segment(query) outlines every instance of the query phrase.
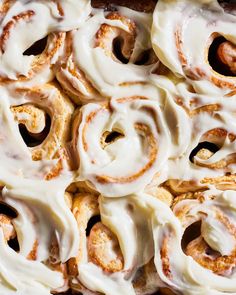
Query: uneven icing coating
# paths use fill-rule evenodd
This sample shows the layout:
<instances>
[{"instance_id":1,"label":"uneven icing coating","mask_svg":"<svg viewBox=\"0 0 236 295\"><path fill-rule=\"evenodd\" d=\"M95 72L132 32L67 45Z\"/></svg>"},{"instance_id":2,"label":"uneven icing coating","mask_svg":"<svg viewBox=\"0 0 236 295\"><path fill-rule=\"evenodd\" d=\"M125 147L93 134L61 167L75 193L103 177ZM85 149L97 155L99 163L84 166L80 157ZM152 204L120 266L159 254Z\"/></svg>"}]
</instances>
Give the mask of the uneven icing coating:
<instances>
[{"instance_id":1,"label":"uneven icing coating","mask_svg":"<svg viewBox=\"0 0 236 295\"><path fill-rule=\"evenodd\" d=\"M109 106L102 106L94 104L89 104L81 109L82 117L78 133L79 133L78 142L76 148L79 154L80 164L78 180L89 180L99 192L107 196L123 196L143 189L152 179L165 162L168 157L168 131L164 124L163 118L157 103L136 97L129 97L131 98L112 100ZM109 136L118 136L113 139L109 139ZM95 127L97 127L94 133Z\"/></svg>"},{"instance_id":2,"label":"uneven icing coating","mask_svg":"<svg viewBox=\"0 0 236 295\"><path fill-rule=\"evenodd\" d=\"M221 192L214 189L201 193L203 199L201 201L188 199L188 195L184 200L179 202L174 208L175 215L170 211L166 215L163 224L163 218L158 223L159 216L155 222L156 228L154 232L155 250L156 254L155 263L162 279L170 284L174 288L186 294L233 294L235 291L235 278L234 271L219 275L210 271L206 268L201 267L191 256L186 256L181 247L181 236L183 235L184 223L193 222L201 218L208 222L212 217L212 226L216 224L216 216L218 209L227 222L228 226L229 219L233 228L235 225L234 221L235 209L232 202L235 195L235 191L229 191ZM170 232L170 236L164 235L165 242L158 241L157 237L161 236L161 232L165 232L165 224ZM229 238L227 233L224 237L226 244L234 246ZM169 257L167 266L164 258L166 253ZM181 205L185 207L182 208L182 214L177 211ZM209 231L208 238L212 237L214 231ZM204 229L205 226L202 222L202 233L205 234ZM174 250L175 256L171 255ZM175 245L174 248L169 245ZM167 252L163 250L168 248ZM161 222L162 228L159 227ZM229 205L231 209L228 211ZM194 202L197 203L194 207Z\"/></svg>"},{"instance_id":3,"label":"uneven icing coating","mask_svg":"<svg viewBox=\"0 0 236 295\"><path fill-rule=\"evenodd\" d=\"M235 272L236 268L236 140L235 108L236 5L212 0L201 1L185 0L159 0L153 13L140 12L123 7L109 6L111 11L92 8L89 0L55 1L0 1L0 244L0 294L37 295L59 294L112 295L182 294L191 295L205 295L236 294Z\"/></svg>"},{"instance_id":4,"label":"uneven icing coating","mask_svg":"<svg viewBox=\"0 0 236 295\"><path fill-rule=\"evenodd\" d=\"M223 95L235 91L235 73L227 74L227 76L217 73L211 65L208 58L209 48L213 41L220 36L225 38L225 41L229 41L231 46L235 48L236 41L235 34L235 29L236 17L234 3L229 9L225 9L215 0L211 0L207 1L203 0L199 1L190 0L186 1L164 1L158 1L154 14L154 19L152 29L152 37L153 47L162 62L174 72L178 75L186 77L193 85L196 90L203 93L215 93L219 92ZM228 56L230 52L226 52L225 55Z\"/></svg>"},{"instance_id":5,"label":"uneven icing coating","mask_svg":"<svg viewBox=\"0 0 236 295\"><path fill-rule=\"evenodd\" d=\"M35 75L35 72L43 71L46 79L51 79L48 73L52 65L62 49L64 38L64 33L59 32L70 30L78 27L87 17L90 12L90 4L86 1L62 1L31 1L29 2L23 1L13 1L12 5L5 12L4 8L7 4L3 3L8 1L2 1L3 11L1 14L1 30L0 34L1 52L1 68L0 75L2 79L8 79L15 80L19 77L26 79ZM24 55L24 52L35 42L45 37L50 33L47 46L45 50L42 54L35 57L32 55ZM34 34L30 33L34 30Z\"/></svg>"},{"instance_id":6,"label":"uneven icing coating","mask_svg":"<svg viewBox=\"0 0 236 295\"><path fill-rule=\"evenodd\" d=\"M152 14L136 12L126 8L119 8L117 12L110 12L105 13L101 10L94 10L91 18L87 20L81 28L72 32L68 37L70 45L68 57L62 63L62 67L58 73L57 78L63 86L71 95L75 101L101 100L101 97L121 96L123 91L127 89L127 84L149 83L147 77L156 67L158 61L152 49L150 34L152 19ZM120 59L120 54L112 52L116 42L118 49L125 60L124 64ZM149 57L142 62L142 54L148 51ZM137 64L140 60L141 65Z\"/></svg>"}]
</instances>

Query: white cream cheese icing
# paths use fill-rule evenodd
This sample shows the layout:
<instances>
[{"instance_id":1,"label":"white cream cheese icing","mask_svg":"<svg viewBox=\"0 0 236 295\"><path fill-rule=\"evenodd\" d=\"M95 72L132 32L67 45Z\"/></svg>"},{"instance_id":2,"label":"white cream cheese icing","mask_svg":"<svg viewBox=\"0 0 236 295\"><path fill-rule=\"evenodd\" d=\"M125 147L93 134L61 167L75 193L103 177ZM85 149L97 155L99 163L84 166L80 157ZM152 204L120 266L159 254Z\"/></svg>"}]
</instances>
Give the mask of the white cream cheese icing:
<instances>
[{"instance_id":1,"label":"white cream cheese icing","mask_svg":"<svg viewBox=\"0 0 236 295\"><path fill-rule=\"evenodd\" d=\"M82 262L78 266L77 280L87 289L84 293L99 292L109 295L136 295L136 290L133 281L138 271L154 258L156 272L155 287L169 287L184 294L235 294L236 288L234 264L223 273L218 274L204 267L183 251L181 244L186 224L178 217L177 210L188 205L187 219L201 218L201 237L211 250L222 256L231 256L235 248L235 237L228 229L228 224L216 218L219 211L235 228L235 190L215 190L214 185L201 183L202 179L219 177L235 173L235 137L235 95L224 97L230 91L227 87L220 90L207 80L192 81L186 74L180 62L174 38L174 31L179 21L188 22L183 28L183 50L191 67L199 66L210 76L211 70L208 64L202 63L205 59L203 50L209 37L215 30L235 44L234 25L236 15L225 12L216 1L159 1L153 15L133 11L126 8L116 7L118 13L136 22L136 42L128 63L124 64L107 56L102 48L94 46L96 33L103 23L127 32L129 28L121 21L105 18L109 13L99 9L93 11L89 1L72 1L16 1L2 17L0 30L13 19L15 23L0 59L1 74L16 81L14 85L1 86L0 113L0 182L2 187L1 200L17 211L17 216L12 222L19 244L19 252L15 252L4 239L3 231L0 229L0 294L48 295L54 290L62 290L68 281L60 271L51 270L47 265L52 237L56 237L58 244L58 258L63 264L77 255L81 241L77 223L64 198L65 189L73 182L84 181L99 193L99 210L102 223L110 229L117 238L124 260L123 269L110 275L89 259L87 251L83 254ZM19 113L14 117L10 107L28 104L40 107L44 104L46 110L53 116L54 99L55 91L48 90L48 101L30 101L25 94L14 93L18 87L30 87L47 82L55 76L50 69L45 69L25 84L17 81L18 74L27 76L33 57L21 54L34 43L50 33L71 31L76 64L99 92L106 103L90 103L80 108L81 121L75 132L75 151L79 159L77 171L70 171L65 158L59 175L47 182L43 178L56 166L57 158L32 161L32 149L27 146L20 134L17 121L29 120L27 113ZM168 180L194 181L202 190L203 201L184 199L172 208L157 198L142 192L151 181L157 186ZM195 154L190 160L193 149L206 140L218 146L208 159ZM140 53L153 47L156 51L158 60L149 65L134 64ZM168 237L168 260L172 276L168 276L163 267L164 237ZM177 77L171 81L169 76L154 74L160 63L158 59L168 67ZM35 12L31 20L17 22L13 17L31 9ZM63 53L64 38L60 50L53 56L50 65L55 64ZM35 260L29 260L27 256L34 247L37 240L37 251ZM44 128L43 118L38 126L26 126L40 133ZM208 131L223 129L223 135L208 137ZM115 259L112 247L108 244L107 258ZM107 136L115 131L119 134L110 143ZM89 95L82 83L78 86L84 95ZM229 163L222 166L213 166L229 159ZM67 111L73 113L73 107L68 105ZM215 16L220 16L220 20L214 24ZM185 14L192 17L183 20Z\"/></svg>"},{"instance_id":2,"label":"white cream cheese icing","mask_svg":"<svg viewBox=\"0 0 236 295\"><path fill-rule=\"evenodd\" d=\"M157 221L156 219L153 223L155 227L154 231L155 251L156 254L155 261L159 275L170 285L185 294L221 294L225 293L231 294L235 294L235 276L234 271L230 276L226 277L217 275L202 267L189 256L186 256L181 249L181 240L183 233L182 227L172 214L170 210L166 217L166 225L161 229L158 215L156 215ZM204 194L206 198L206 202L204 202L198 206L192 208L188 215L192 216L196 219L197 214L201 213L211 214L213 208L214 210L214 205L224 207L224 202L221 204L222 195L231 195L236 192L230 191L222 192L213 189L208 191ZM158 237L161 236L161 232L166 230L172 231L170 244L174 247L168 247L171 269L173 269L173 281L171 278L167 278L163 272L163 269L161 265L160 251L162 244L158 242ZM224 234L225 244L230 243L231 239L227 240L227 235ZM207 200L208 196L213 196L216 198L212 200ZM229 217L232 213L226 210L225 212ZM208 232L207 236L208 238L212 235ZM165 211L163 207L161 211ZM156 201L157 204L160 201Z\"/></svg>"},{"instance_id":3,"label":"white cream cheese icing","mask_svg":"<svg viewBox=\"0 0 236 295\"><path fill-rule=\"evenodd\" d=\"M36 58L32 55L23 55L26 49L27 49L37 41L45 37L50 33L54 33L60 31L67 31L79 27L87 18L91 11L91 7L89 1L83 0L78 2L73 0L65 1L15 1L6 13L1 21L0 31L1 39L1 44L0 75L17 81L17 75L22 75L27 77L32 65L33 59ZM59 50L62 46L60 45L51 62L53 65L56 61L58 56Z\"/></svg>"},{"instance_id":4,"label":"white cream cheese icing","mask_svg":"<svg viewBox=\"0 0 236 295\"><path fill-rule=\"evenodd\" d=\"M112 100L108 110L97 104L88 104L82 108L82 121L78 130L79 135L77 145L77 150L80 159L79 180L89 180L96 188L100 192L107 196L121 196L130 194L144 188L151 180L161 167L165 165L165 161L168 157L169 135L160 110L157 103L143 99L139 99L130 97L123 100ZM106 132L111 133L116 131L121 135L116 140L106 143L106 137L103 148L101 142Z\"/></svg>"},{"instance_id":5,"label":"white cream cheese icing","mask_svg":"<svg viewBox=\"0 0 236 295\"><path fill-rule=\"evenodd\" d=\"M94 9L92 12L92 17L88 19L80 29L71 33L72 43L72 53L73 57L70 57L67 62L68 67L72 62L84 73L90 82L99 92L103 96L109 97L118 95L122 96L123 89L135 88L140 83L150 83L148 77L157 66L157 61L148 65L139 65L135 63L142 52L151 49L150 31L152 22L152 14L136 12L127 8L117 7L117 13L123 17L126 17L130 20L126 23L120 19L107 18L110 12L104 13L104 10ZM99 30L105 24L112 28L126 32L134 37L134 45L128 44L132 49L131 54L127 63L123 63L115 57L110 56L110 52L100 46L96 46L97 37L96 35ZM67 69L62 69L63 74L72 82L73 87L78 88L83 95L90 99L94 98L86 89L81 81L76 78ZM131 22L134 22L135 32L130 31ZM112 40L106 40L107 36L104 36L104 42L112 42ZM126 87L127 82L135 85ZM113 46L111 43L111 51ZM63 83L63 79L59 79Z\"/></svg>"},{"instance_id":6,"label":"white cream cheese icing","mask_svg":"<svg viewBox=\"0 0 236 295\"><path fill-rule=\"evenodd\" d=\"M177 75L185 77L194 86L195 90L201 93L217 93L226 94L235 89L235 77L222 75L213 70L208 61L208 49L213 39L218 36L223 36L235 46L236 42L235 26L236 16L228 10L224 10L216 0L208 1L179 0L173 1L166 1L164 0L157 3L153 16L152 37L153 47L161 61Z\"/></svg>"}]
</instances>

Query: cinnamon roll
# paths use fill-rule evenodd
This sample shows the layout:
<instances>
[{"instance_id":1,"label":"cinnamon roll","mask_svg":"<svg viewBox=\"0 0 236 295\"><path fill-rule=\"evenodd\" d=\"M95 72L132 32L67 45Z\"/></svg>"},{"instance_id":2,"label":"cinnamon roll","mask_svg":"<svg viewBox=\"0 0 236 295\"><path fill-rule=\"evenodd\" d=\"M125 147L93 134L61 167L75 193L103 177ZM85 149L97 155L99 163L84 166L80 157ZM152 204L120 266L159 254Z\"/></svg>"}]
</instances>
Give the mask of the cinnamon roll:
<instances>
[{"instance_id":1,"label":"cinnamon roll","mask_svg":"<svg viewBox=\"0 0 236 295\"><path fill-rule=\"evenodd\" d=\"M68 1L32 1L28 2L18 1L12 1L2 1L0 9L0 17L1 21L0 28L0 82L21 81L26 81L34 78L38 81L37 83L47 82L53 78L52 67L55 63L63 48L65 36L65 31L77 28L86 18L90 12L90 6L89 1L83 0L78 3L72 0Z\"/></svg>"},{"instance_id":2,"label":"cinnamon roll","mask_svg":"<svg viewBox=\"0 0 236 295\"><path fill-rule=\"evenodd\" d=\"M198 1L186 0L184 1L173 1L169 2L163 1L158 1L154 14L154 20L152 30L152 40L155 51L162 62L172 70L176 75L184 77L192 84L197 92L206 93L220 93L226 95L230 95L235 92L236 79L235 74L236 34L234 29L236 20L236 5L232 3L229 9L215 0L211 1Z\"/></svg>"},{"instance_id":3,"label":"cinnamon roll","mask_svg":"<svg viewBox=\"0 0 236 295\"><path fill-rule=\"evenodd\" d=\"M173 213L169 212L163 228L159 228L154 235L155 245L155 264L159 275L166 284L173 290L186 294L233 294L235 291L234 273L235 265L235 214L234 203L235 191L227 191L223 192L214 189L201 192L184 194L176 198L172 208Z\"/></svg>"},{"instance_id":4,"label":"cinnamon roll","mask_svg":"<svg viewBox=\"0 0 236 295\"><path fill-rule=\"evenodd\" d=\"M1 213L1 229L0 234L1 242L0 253L2 264L1 273L4 274L4 280L1 281L0 292L3 294L15 294L15 290L20 293L23 292L31 293L36 287L37 289L35 294L41 294L46 292L59 286L63 285L63 279L60 273L52 271L42 263L42 255L46 255L42 251L42 241L38 241L38 234L35 230L37 226L36 224L35 213L28 205L16 198L12 197L10 193L5 189L2 190L2 198L0 207Z\"/></svg>"},{"instance_id":5,"label":"cinnamon roll","mask_svg":"<svg viewBox=\"0 0 236 295\"><path fill-rule=\"evenodd\" d=\"M8 181L2 191L2 198L6 204L17 210L10 223L14 226L15 233L9 227L9 236L17 237L16 243L14 237L14 244L8 242L9 246L5 249L1 242L0 252L7 257L3 259L5 262L7 271L5 274L6 280L11 286L9 290L9 294L14 294L14 292L10 293L10 290L16 289L19 293L29 289L29 295L37 285L40 294L50 294L50 290L56 293L68 290L68 275L66 267L66 262L71 256L75 256L78 250L78 232L76 222L66 204L66 199L63 192L69 181L55 180L49 182L39 181L20 180L16 178L10 180L5 178L1 175L1 182ZM0 285L0 291L4 290L9 286L4 283ZM31 276L29 272L33 272L36 276Z\"/></svg>"},{"instance_id":6,"label":"cinnamon roll","mask_svg":"<svg viewBox=\"0 0 236 295\"><path fill-rule=\"evenodd\" d=\"M79 166L77 179L86 181L104 195L114 197L127 195L144 188L152 179L156 174L160 173L163 166L168 157L168 130L164 122L162 113L157 103L138 97L130 97L113 100L108 104L89 104L81 108L80 114L74 124L73 147L78 157L78 164Z\"/></svg>"},{"instance_id":7,"label":"cinnamon roll","mask_svg":"<svg viewBox=\"0 0 236 295\"><path fill-rule=\"evenodd\" d=\"M171 109L176 115L176 125L181 126L188 123L189 128L176 129L174 124L170 125L172 137L174 135L175 145L177 140L177 150L174 157L168 159L168 172L166 176L167 183L173 191L178 193L192 191L214 184L219 189L235 189L235 150L234 146L235 142L235 126L231 124L235 115L234 96L231 100L225 101L222 96L200 95L192 91L186 87L186 83L178 84L178 91L173 95L169 97L169 101L166 110L169 113Z\"/></svg>"},{"instance_id":8,"label":"cinnamon roll","mask_svg":"<svg viewBox=\"0 0 236 295\"><path fill-rule=\"evenodd\" d=\"M68 264L69 273L71 278L71 288L86 294L101 294L99 292L107 294L137 294L149 294L158 290L160 282L153 261L153 242L151 236L151 226L147 218L149 211L143 203L139 203L138 196L133 195L126 198L108 198L100 196L98 200L95 195L81 193L76 195L73 203L72 210L77 221L80 234L81 246L77 257L71 259ZM122 229L119 225L120 219L125 226ZM142 235L146 238L141 240ZM136 216L137 211L139 217Z\"/></svg>"},{"instance_id":9,"label":"cinnamon roll","mask_svg":"<svg viewBox=\"0 0 236 295\"><path fill-rule=\"evenodd\" d=\"M87 264L92 264L95 270L104 272L107 276L122 271L124 266L124 262L117 237L111 230L111 229L101 222L98 197L92 194L86 193L78 193L73 197L72 208L72 212L74 215L78 225L80 242L79 249L77 256L68 260L68 272L71 278L71 286L73 290L82 291L87 289L80 280L80 268Z\"/></svg>"},{"instance_id":10,"label":"cinnamon roll","mask_svg":"<svg viewBox=\"0 0 236 295\"><path fill-rule=\"evenodd\" d=\"M127 8L117 7L117 11L104 13L102 10L94 10L93 15L80 29L70 32L67 37L67 43L64 58L59 62L58 69L56 76L63 88L76 103L85 103L92 100L99 100L116 95L125 88L130 85L148 83L147 77L157 65L157 59L152 49L150 40L151 14L143 13L138 13Z\"/></svg>"},{"instance_id":11,"label":"cinnamon roll","mask_svg":"<svg viewBox=\"0 0 236 295\"><path fill-rule=\"evenodd\" d=\"M2 150L2 155L4 155L6 161L15 161L17 166L22 167L22 161L27 161L31 173L39 176L43 172L45 178L50 179L59 175L67 165L66 161L67 157L65 151L65 145L69 135L70 122L73 110L73 105L69 100L60 90L56 84L47 84L43 86L18 88L6 93L7 98L11 100L11 105L8 113L2 116L7 116L8 120L2 128L2 133L6 132L6 128L13 129L11 133L9 132L3 137L1 146ZM14 151L16 141L22 147L21 151ZM45 161L45 168L41 168L42 161ZM27 169L23 172L21 168L21 174L27 174ZM40 164L35 164L31 161L37 161ZM14 128L10 125L14 123ZM3 143L8 142L6 146ZM28 154L31 154L31 160ZM41 172L37 169L42 169Z\"/></svg>"}]
</instances>

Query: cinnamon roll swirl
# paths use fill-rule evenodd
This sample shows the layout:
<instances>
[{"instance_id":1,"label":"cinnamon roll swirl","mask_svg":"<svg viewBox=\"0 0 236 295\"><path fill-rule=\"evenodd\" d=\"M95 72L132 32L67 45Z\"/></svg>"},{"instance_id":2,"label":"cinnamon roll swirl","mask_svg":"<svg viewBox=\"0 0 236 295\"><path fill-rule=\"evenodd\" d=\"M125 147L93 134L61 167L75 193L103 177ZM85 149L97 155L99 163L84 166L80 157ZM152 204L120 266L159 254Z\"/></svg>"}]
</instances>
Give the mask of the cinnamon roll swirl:
<instances>
[{"instance_id":1,"label":"cinnamon roll swirl","mask_svg":"<svg viewBox=\"0 0 236 295\"><path fill-rule=\"evenodd\" d=\"M36 207L32 209L32 204L28 204L20 198L16 191L12 194L12 191L5 188L4 187L1 193L0 216L1 231L0 232L1 244L0 248L1 264L1 273L4 274L4 280L1 281L0 292L3 294L15 294L15 289L20 294L23 292L31 293L37 287L36 294L40 294L48 292L52 289L55 289L63 285L63 278L59 272L55 272L46 267L42 262L46 254L46 248L44 248L42 237L40 237L40 230L42 230L42 225L37 224L40 219L39 215L35 211Z\"/></svg>"},{"instance_id":2,"label":"cinnamon roll swirl","mask_svg":"<svg viewBox=\"0 0 236 295\"><path fill-rule=\"evenodd\" d=\"M186 87L186 83L182 83L177 86L178 90L175 95L170 96L166 111L176 113L176 126L183 126L183 123L188 124L189 128L176 129L175 124L170 125L172 137L174 135L175 145L177 139L177 151L175 151L175 156L168 159L168 172L166 176L167 183L173 191L178 193L191 191L205 187L213 184L220 189L235 189L235 150L234 146L235 142L235 126L231 124L235 114L234 95L231 100L225 101L222 96L200 95L192 91Z\"/></svg>"},{"instance_id":3,"label":"cinnamon roll swirl","mask_svg":"<svg viewBox=\"0 0 236 295\"><path fill-rule=\"evenodd\" d=\"M164 122L162 113L157 103L138 97L130 97L113 100L108 104L89 104L81 108L80 114L74 125L73 147L78 157L79 166L77 179L86 181L104 195L114 197L127 195L144 188L161 169L168 157L168 130Z\"/></svg>"},{"instance_id":4,"label":"cinnamon roll swirl","mask_svg":"<svg viewBox=\"0 0 236 295\"><path fill-rule=\"evenodd\" d=\"M45 176L46 179L50 179L59 175L62 171L66 164L65 144L69 136L69 132L70 122L73 110L73 105L66 96L62 93L56 84L48 84L39 87L21 88L14 89L9 95L13 96L10 109L17 125L19 127L18 132L22 137L23 144L29 149L33 161L39 161L43 160L47 161L52 160L55 162L54 166Z\"/></svg>"},{"instance_id":5,"label":"cinnamon roll swirl","mask_svg":"<svg viewBox=\"0 0 236 295\"><path fill-rule=\"evenodd\" d=\"M15 209L16 213L10 221L14 228L16 235L9 227L9 235L17 236L17 241L14 237L13 243L8 242L9 246L5 249L2 243L0 249L1 255L5 255L4 259L6 267L5 275L6 281L0 285L0 291L9 288L9 294L15 294L15 288L20 295L26 292L32 293L34 288L38 288L40 294L50 294L50 291L56 293L68 290L68 275L66 267L66 261L77 253L78 249L78 234L76 222L66 204L66 200L63 193L69 181L53 180L49 182L39 181L20 180L16 178L9 180L5 174L5 178L1 175L1 182L8 181L2 191L2 197L5 203ZM36 276L31 276L29 272L33 272Z\"/></svg>"},{"instance_id":6,"label":"cinnamon roll swirl","mask_svg":"<svg viewBox=\"0 0 236 295\"><path fill-rule=\"evenodd\" d=\"M194 87L197 92L206 93L213 93L218 92L222 94L228 94L235 93L236 78L235 73L236 36L235 31L236 13L236 4L231 4L230 9L228 9L215 0L211 1L198 1L186 0L184 1L173 1L169 2L163 1L158 1L154 14L154 20L152 30L152 39L154 48L161 61L167 66L177 75L185 77Z\"/></svg>"},{"instance_id":7,"label":"cinnamon roll swirl","mask_svg":"<svg viewBox=\"0 0 236 295\"><path fill-rule=\"evenodd\" d=\"M94 10L93 15L84 25L81 29L69 33L67 37L67 43L64 57L59 64L57 74L57 78L65 90L76 103L85 103L92 100L99 100L116 95L130 84L144 83L148 82L147 77L157 63L157 59L152 49L149 37L149 33L151 25L151 14L140 13L124 8L118 7L117 11L104 13L102 10Z\"/></svg>"},{"instance_id":8,"label":"cinnamon roll swirl","mask_svg":"<svg viewBox=\"0 0 236 295\"><path fill-rule=\"evenodd\" d=\"M235 291L235 278L234 274L235 264L235 226L234 191L226 191L224 192L213 189L202 192L190 193L177 197L174 202L172 209L175 216L170 212L163 228L156 231L154 235L156 256L155 263L158 273L162 279L168 286L176 291L185 294L233 294ZM161 237L161 241L157 240Z\"/></svg>"},{"instance_id":9,"label":"cinnamon roll swirl","mask_svg":"<svg viewBox=\"0 0 236 295\"><path fill-rule=\"evenodd\" d=\"M140 294L149 294L157 291L160 283L153 261L153 242L151 236L151 227L147 217L149 213L149 209L145 208L144 203L138 201L139 197L134 195L126 198L108 198L100 196L99 198L90 194L78 193L75 197L72 207L73 212L78 224L81 240L81 246L77 257L70 260L68 264L69 273L71 278L71 288L86 294L100 294L96 292L108 294ZM122 229L119 225L120 221L127 226ZM143 234L146 239L141 239Z\"/></svg>"},{"instance_id":10,"label":"cinnamon roll swirl","mask_svg":"<svg viewBox=\"0 0 236 295\"><path fill-rule=\"evenodd\" d=\"M89 1L83 0L78 3L72 0L68 1L32 1L28 2L20 1L12 1L2 1L0 9L0 68L0 82L21 81L26 81L35 78L38 82L36 83L48 82L53 76L52 67L55 63L63 48L65 36L65 31L78 27L83 20L87 17L90 12L90 6Z\"/></svg>"},{"instance_id":11,"label":"cinnamon roll swirl","mask_svg":"<svg viewBox=\"0 0 236 295\"><path fill-rule=\"evenodd\" d=\"M74 215L78 225L80 244L78 253L76 257L72 258L68 261L68 272L71 279L71 287L73 290L82 291L86 289L86 288L81 281L79 273L80 268L87 264L93 264L95 269L100 272L101 271L108 275L122 271L124 266L124 262L117 237L111 230L111 229L101 222L98 197L95 195L87 193L76 193L73 199L71 211Z\"/></svg>"}]
</instances>

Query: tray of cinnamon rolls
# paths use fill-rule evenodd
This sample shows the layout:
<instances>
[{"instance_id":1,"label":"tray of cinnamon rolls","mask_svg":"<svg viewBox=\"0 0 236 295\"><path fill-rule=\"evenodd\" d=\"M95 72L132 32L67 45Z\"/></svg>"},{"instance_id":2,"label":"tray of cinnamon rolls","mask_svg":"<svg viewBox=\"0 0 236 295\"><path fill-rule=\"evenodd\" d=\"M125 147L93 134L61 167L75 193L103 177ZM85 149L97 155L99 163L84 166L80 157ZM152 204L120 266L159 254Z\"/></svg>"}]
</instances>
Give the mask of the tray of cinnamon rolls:
<instances>
[{"instance_id":1,"label":"tray of cinnamon rolls","mask_svg":"<svg viewBox=\"0 0 236 295\"><path fill-rule=\"evenodd\" d=\"M0 295L152 295L225 295L236 294L236 1L193 0L0 0Z\"/></svg>"}]
</instances>

